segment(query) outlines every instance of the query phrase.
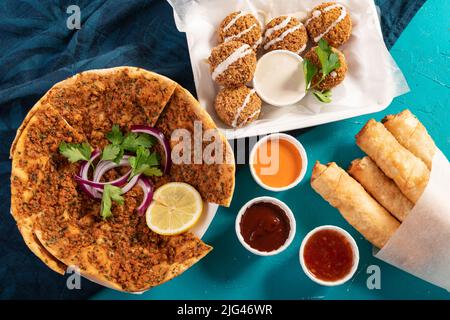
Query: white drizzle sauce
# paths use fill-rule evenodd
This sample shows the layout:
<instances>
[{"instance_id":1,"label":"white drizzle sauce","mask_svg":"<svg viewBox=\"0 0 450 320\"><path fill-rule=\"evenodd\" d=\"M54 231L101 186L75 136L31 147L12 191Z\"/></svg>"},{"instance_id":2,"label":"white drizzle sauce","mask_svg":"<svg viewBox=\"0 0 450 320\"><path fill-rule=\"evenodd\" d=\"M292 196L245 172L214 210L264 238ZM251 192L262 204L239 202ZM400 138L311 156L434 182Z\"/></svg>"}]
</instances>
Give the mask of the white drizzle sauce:
<instances>
[{"instance_id":1,"label":"white drizzle sauce","mask_svg":"<svg viewBox=\"0 0 450 320\"><path fill-rule=\"evenodd\" d=\"M235 16L235 17L231 19L229 23L223 28L223 31L227 31L230 28L242 17L246 15L246 13L241 11Z\"/></svg>"},{"instance_id":2,"label":"white drizzle sauce","mask_svg":"<svg viewBox=\"0 0 450 320\"><path fill-rule=\"evenodd\" d=\"M253 44L252 48L255 50L256 50L258 46L262 43L262 37L261 37Z\"/></svg>"},{"instance_id":3,"label":"white drizzle sauce","mask_svg":"<svg viewBox=\"0 0 450 320\"><path fill-rule=\"evenodd\" d=\"M295 53L299 54L303 52L306 48L307 44L306 43Z\"/></svg>"},{"instance_id":4,"label":"white drizzle sauce","mask_svg":"<svg viewBox=\"0 0 450 320\"><path fill-rule=\"evenodd\" d=\"M265 35L266 38L270 37L273 33L286 27L290 22L292 18L293 17L288 16L279 24L278 24L273 27L266 30Z\"/></svg>"},{"instance_id":5,"label":"white drizzle sauce","mask_svg":"<svg viewBox=\"0 0 450 320\"><path fill-rule=\"evenodd\" d=\"M224 42L226 42L230 41L234 39L238 39L239 38L250 31L257 26L256 22L255 24L253 24L248 28L235 35L232 35L224 38Z\"/></svg>"},{"instance_id":6,"label":"white drizzle sauce","mask_svg":"<svg viewBox=\"0 0 450 320\"><path fill-rule=\"evenodd\" d=\"M299 24L283 32L279 37L275 38L268 42L264 45L264 49L266 50L273 45L283 40L287 35L296 31L303 27L303 24Z\"/></svg>"},{"instance_id":7,"label":"white drizzle sauce","mask_svg":"<svg viewBox=\"0 0 450 320\"><path fill-rule=\"evenodd\" d=\"M259 109L255 111L244 120L241 124L241 126L246 124L247 122L260 113L260 109Z\"/></svg>"},{"instance_id":8,"label":"white drizzle sauce","mask_svg":"<svg viewBox=\"0 0 450 320\"><path fill-rule=\"evenodd\" d=\"M308 25L311 21L312 20L318 17L323 13L321 12L327 12L337 8L341 9L341 13L339 17L321 34L317 35L319 36L314 37L314 41L317 42L330 31L339 23L346 17L347 13L346 8L341 4L333 4L322 9L322 11L318 10L315 10L312 15L305 23L305 25Z\"/></svg>"},{"instance_id":9,"label":"white drizzle sauce","mask_svg":"<svg viewBox=\"0 0 450 320\"><path fill-rule=\"evenodd\" d=\"M216 66L212 73L212 80L216 80L217 77L228 69L230 65L237 61L245 56L254 52L252 48L248 45L247 44L243 44L242 46L237 49L229 56Z\"/></svg>"},{"instance_id":10,"label":"white drizzle sauce","mask_svg":"<svg viewBox=\"0 0 450 320\"><path fill-rule=\"evenodd\" d=\"M237 126L237 122L241 114L247 105L250 101L251 97L255 92L254 88L253 90L252 88L245 98L241 106L237 109L236 114L232 122L232 127L236 127ZM245 123L244 121L243 123Z\"/></svg>"},{"instance_id":11,"label":"white drizzle sauce","mask_svg":"<svg viewBox=\"0 0 450 320\"><path fill-rule=\"evenodd\" d=\"M319 10L315 10L312 14L312 16L305 22L305 26L309 24L312 20L320 16L321 15L321 11Z\"/></svg>"}]
</instances>

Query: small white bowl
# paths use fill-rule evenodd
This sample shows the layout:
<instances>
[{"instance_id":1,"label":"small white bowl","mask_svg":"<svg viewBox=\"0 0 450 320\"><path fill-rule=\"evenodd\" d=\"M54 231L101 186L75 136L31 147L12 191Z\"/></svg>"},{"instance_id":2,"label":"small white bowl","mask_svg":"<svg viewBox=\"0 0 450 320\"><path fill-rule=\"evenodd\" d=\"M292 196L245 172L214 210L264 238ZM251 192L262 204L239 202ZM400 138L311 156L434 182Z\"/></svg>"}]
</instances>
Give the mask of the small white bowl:
<instances>
[{"instance_id":1,"label":"small white bowl","mask_svg":"<svg viewBox=\"0 0 450 320\"><path fill-rule=\"evenodd\" d=\"M296 221L294 216L290 208L283 202L275 198L266 196L262 196L253 199L247 202L240 210L236 218L235 223L235 229L237 237L241 243L247 250L256 255L265 256L270 256L275 255L285 250L292 242L295 236L296 230ZM248 243L246 243L241 233L240 223L243 215L248 207L256 203L260 203L261 202L268 202L276 205L280 207L286 214L289 220L290 226L290 232L286 241L281 247L273 251L268 252L260 251L256 249L251 247Z\"/></svg>"},{"instance_id":2,"label":"small white bowl","mask_svg":"<svg viewBox=\"0 0 450 320\"><path fill-rule=\"evenodd\" d=\"M308 162L307 155L305 150L303 146L298 140L291 136L287 134L281 133L274 133L266 136L259 140L253 147L250 153L249 160L251 173L255 181L263 188L267 190L276 192L283 191L290 189L294 187L301 182L305 175L307 170ZM299 153L301 158L302 163L302 167L299 175L295 181L288 185L283 187L273 187L265 185L261 180L256 173L253 165L256 155L256 151L262 144L266 142L270 139L277 139L284 139L291 143L295 146Z\"/></svg>"},{"instance_id":3,"label":"small white bowl","mask_svg":"<svg viewBox=\"0 0 450 320\"><path fill-rule=\"evenodd\" d=\"M299 257L301 266L306 275L312 280L317 283L324 286L337 286L342 284L346 282L353 277L358 267L359 261L359 250L357 245L354 239L348 232L341 228L336 226L330 225L324 225L316 228L312 230L306 235L301 244L299 252ZM350 271L344 278L334 281L326 281L319 279L312 274L307 267L304 261L304 248L307 242L311 236L321 230L334 230L338 232L344 236L349 242L352 248L353 254L353 265Z\"/></svg>"},{"instance_id":4,"label":"small white bowl","mask_svg":"<svg viewBox=\"0 0 450 320\"><path fill-rule=\"evenodd\" d=\"M301 100L306 94L305 78L302 66L303 60L299 55L287 50L274 50L265 54L258 60L254 74L253 85L259 97L267 103L271 105L280 107L294 104ZM288 94L290 99L285 98Z\"/></svg>"}]
</instances>

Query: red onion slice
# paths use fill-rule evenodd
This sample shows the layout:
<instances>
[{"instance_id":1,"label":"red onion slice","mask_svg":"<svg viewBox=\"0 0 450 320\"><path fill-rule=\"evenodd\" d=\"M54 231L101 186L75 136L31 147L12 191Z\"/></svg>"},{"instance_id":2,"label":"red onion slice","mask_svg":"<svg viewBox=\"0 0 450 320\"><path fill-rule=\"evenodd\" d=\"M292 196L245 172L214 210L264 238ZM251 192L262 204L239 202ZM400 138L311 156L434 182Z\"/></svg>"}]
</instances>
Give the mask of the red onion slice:
<instances>
[{"instance_id":1,"label":"red onion slice","mask_svg":"<svg viewBox=\"0 0 450 320\"><path fill-rule=\"evenodd\" d=\"M132 126L131 127L131 132L138 133L145 133L150 135L156 138L163 147L165 155L164 174L168 174L172 163L171 158L171 150L169 141L164 135L161 131L155 128L144 125L134 125Z\"/></svg>"},{"instance_id":2,"label":"red onion slice","mask_svg":"<svg viewBox=\"0 0 450 320\"><path fill-rule=\"evenodd\" d=\"M104 182L98 182L85 179L77 175L75 176L75 180L81 184L92 187L98 191L103 191L105 185L110 184L110 185L119 186L119 187L123 185L127 182L127 180L131 173L130 169L126 174L112 181Z\"/></svg>"},{"instance_id":3,"label":"red onion slice","mask_svg":"<svg viewBox=\"0 0 450 320\"><path fill-rule=\"evenodd\" d=\"M81 166L80 169L79 175L82 177L87 179L88 177L88 173L90 165L99 155L100 157L101 151L98 149L96 149L92 152L91 157L88 161L83 161Z\"/></svg>"},{"instance_id":4,"label":"red onion slice","mask_svg":"<svg viewBox=\"0 0 450 320\"><path fill-rule=\"evenodd\" d=\"M130 165L128 161L128 160L130 156L126 155L125 155L119 163L116 163L112 161L109 161L101 160L98 164L94 172L93 176L93 180L94 182L98 182L100 181L102 176L108 171L114 168L125 166L129 167Z\"/></svg>"},{"instance_id":5,"label":"red onion slice","mask_svg":"<svg viewBox=\"0 0 450 320\"><path fill-rule=\"evenodd\" d=\"M123 194L129 191L135 186L139 179L141 175L139 174L135 176L126 184L126 185L122 187L122 192Z\"/></svg>"},{"instance_id":6,"label":"red onion slice","mask_svg":"<svg viewBox=\"0 0 450 320\"><path fill-rule=\"evenodd\" d=\"M137 209L139 215L144 215L144 214L146 210L149 206L152 201L153 197L154 187L151 181L147 178L142 176L138 181L138 184L142 189L144 193L144 197L143 200Z\"/></svg>"},{"instance_id":7,"label":"red onion slice","mask_svg":"<svg viewBox=\"0 0 450 320\"><path fill-rule=\"evenodd\" d=\"M93 161L101 154L100 150L96 149L93 153L89 161L85 161L82 165L80 169L79 175L75 176L75 180L78 182L83 191L84 191L92 197L95 198L102 198L101 192L102 192L106 184L110 184L116 186L122 186L126 184L127 180L131 173L131 169L124 175L112 181L106 182L100 182L101 177L108 171L114 168L121 166L129 166L128 160L129 156L124 156L122 160L118 164L112 161L105 161L103 160L98 163L94 171L93 176L93 181L89 179L88 175L90 166Z\"/></svg>"},{"instance_id":8,"label":"red onion slice","mask_svg":"<svg viewBox=\"0 0 450 320\"><path fill-rule=\"evenodd\" d=\"M92 198L102 199L101 198L103 197L95 190L94 190L89 186L82 183L79 183L80 188L87 194Z\"/></svg>"},{"instance_id":9,"label":"red onion slice","mask_svg":"<svg viewBox=\"0 0 450 320\"><path fill-rule=\"evenodd\" d=\"M100 156L101 152L99 149L95 149L91 155L91 157L88 161L84 161L81 166L79 174L82 178L87 180L88 178L88 174L91 163L99 156ZM80 184L81 189L91 197L94 198L101 198L97 191L90 187L90 186L84 184Z\"/></svg>"}]
</instances>

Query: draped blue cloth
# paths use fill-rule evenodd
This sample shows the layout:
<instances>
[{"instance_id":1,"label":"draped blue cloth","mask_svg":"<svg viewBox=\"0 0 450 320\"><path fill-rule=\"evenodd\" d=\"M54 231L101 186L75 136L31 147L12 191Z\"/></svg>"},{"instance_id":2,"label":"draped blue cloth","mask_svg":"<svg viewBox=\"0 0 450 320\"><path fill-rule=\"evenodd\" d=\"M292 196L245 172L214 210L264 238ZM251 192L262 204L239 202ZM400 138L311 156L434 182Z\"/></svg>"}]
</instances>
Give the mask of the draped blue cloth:
<instances>
[{"instance_id":1,"label":"draped blue cloth","mask_svg":"<svg viewBox=\"0 0 450 320\"><path fill-rule=\"evenodd\" d=\"M82 281L82 290L67 290L66 278L54 273L29 251L22 239L10 214L10 184L11 162L8 158L10 146L17 129L27 112L42 95L55 83L84 70L125 65L142 67L169 76L194 93L194 85L185 35L177 31L173 19L172 9L165 0L111 0L107 1L97 0L1 0L0 5L0 229L0 299L68 299L87 298L101 287L87 281ZM406 25L423 3L423 0L376 0L381 9L382 27L387 46L391 47ZM69 29L66 23L71 14L65 11L72 5L78 5L81 10L81 29Z\"/></svg>"}]
</instances>

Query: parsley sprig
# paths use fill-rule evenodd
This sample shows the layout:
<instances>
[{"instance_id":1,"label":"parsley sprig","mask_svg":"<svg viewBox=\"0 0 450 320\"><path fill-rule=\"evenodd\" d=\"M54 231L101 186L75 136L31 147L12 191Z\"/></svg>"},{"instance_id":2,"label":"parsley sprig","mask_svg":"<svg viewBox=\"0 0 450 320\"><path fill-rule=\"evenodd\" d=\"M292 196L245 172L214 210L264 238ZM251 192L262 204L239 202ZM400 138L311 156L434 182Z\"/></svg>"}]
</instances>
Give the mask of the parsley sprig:
<instances>
[{"instance_id":1,"label":"parsley sprig","mask_svg":"<svg viewBox=\"0 0 450 320\"><path fill-rule=\"evenodd\" d=\"M88 162L91 157L92 150L90 145L89 144L85 142L80 144L74 143L67 143L63 141L59 146L59 152L66 157L67 157L70 162L73 163L83 160Z\"/></svg>"},{"instance_id":2,"label":"parsley sprig","mask_svg":"<svg viewBox=\"0 0 450 320\"><path fill-rule=\"evenodd\" d=\"M108 184L104 187L102 198L101 209L101 215L103 219L107 219L111 217L112 217L111 206L112 208L112 203L113 201L121 205L125 204L124 203L124 199L122 195L122 189L116 186L115 186Z\"/></svg>"},{"instance_id":3,"label":"parsley sprig","mask_svg":"<svg viewBox=\"0 0 450 320\"><path fill-rule=\"evenodd\" d=\"M331 90L318 90L316 89L319 84L323 82L328 75L335 70L340 67L339 56L333 51L331 47L326 40L320 39L318 46L315 50L321 65L321 70L314 64L310 60L306 59L303 62L303 69L305 76L306 87L306 91L311 91L318 100L325 103L328 103L332 101L332 95ZM312 81L316 75L320 75L319 80L313 84Z\"/></svg>"},{"instance_id":4,"label":"parsley sprig","mask_svg":"<svg viewBox=\"0 0 450 320\"><path fill-rule=\"evenodd\" d=\"M110 160L119 163L123 156L125 151L136 152L139 147L147 148L151 148L155 142L154 138L146 134L140 134L131 132L124 135L121 131L118 125L113 125L111 132L107 133L106 137L110 142L112 144L107 145L104 150L102 154L102 160Z\"/></svg>"},{"instance_id":5,"label":"parsley sprig","mask_svg":"<svg viewBox=\"0 0 450 320\"><path fill-rule=\"evenodd\" d=\"M153 152L152 153L146 148L139 146L136 152L136 156L130 157L128 160L132 169L132 172L129 179L130 179L139 174L143 174L147 176L161 176L163 171L158 167L160 163L160 159L157 153Z\"/></svg>"}]
</instances>

